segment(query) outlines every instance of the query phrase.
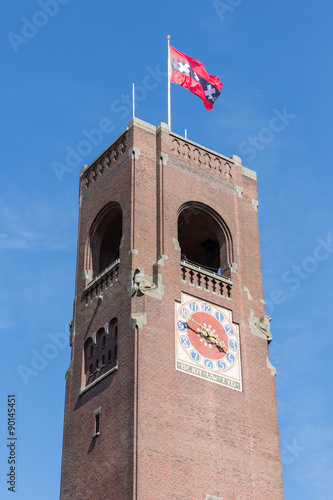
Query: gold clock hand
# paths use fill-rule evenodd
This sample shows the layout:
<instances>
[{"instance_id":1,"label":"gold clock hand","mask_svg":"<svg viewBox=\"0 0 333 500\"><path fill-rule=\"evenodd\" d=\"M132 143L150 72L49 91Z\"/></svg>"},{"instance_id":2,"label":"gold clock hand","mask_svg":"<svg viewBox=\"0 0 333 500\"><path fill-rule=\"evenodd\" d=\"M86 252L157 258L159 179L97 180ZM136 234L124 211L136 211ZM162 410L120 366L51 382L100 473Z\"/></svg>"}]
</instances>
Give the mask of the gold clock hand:
<instances>
[{"instance_id":1,"label":"gold clock hand","mask_svg":"<svg viewBox=\"0 0 333 500\"><path fill-rule=\"evenodd\" d=\"M195 320L194 320L190 315L186 317L186 321L190 321L190 320L196 324L205 332L206 332L205 338L206 336L210 336L210 331L207 329L202 325Z\"/></svg>"},{"instance_id":2,"label":"gold clock hand","mask_svg":"<svg viewBox=\"0 0 333 500\"><path fill-rule=\"evenodd\" d=\"M206 340L214 339L216 344L217 345L222 348L225 348L226 346L225 342L221 341L218 336L192 318L192 316L190 315L186 317L186 321L190 321L190 320L196 324L203 330L202 332Z\"/></svg>"}]
</instances>

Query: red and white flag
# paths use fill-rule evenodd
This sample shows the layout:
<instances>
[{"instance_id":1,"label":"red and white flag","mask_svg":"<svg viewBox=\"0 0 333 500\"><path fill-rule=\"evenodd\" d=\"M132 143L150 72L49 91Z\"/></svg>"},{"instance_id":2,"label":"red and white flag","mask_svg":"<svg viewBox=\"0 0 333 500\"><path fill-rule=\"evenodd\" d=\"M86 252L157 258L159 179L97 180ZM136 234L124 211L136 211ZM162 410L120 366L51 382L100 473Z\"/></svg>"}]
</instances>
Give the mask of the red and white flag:
<instances>
[{"instance_id":1,"label":"red and white flag","mask_svg":"<svg viewBox=\"0 0 333 500\"><path fill-rule=\"evenodd\" d=\"M171 82L179 84L183 87L188 89L203 100L206 109L211 110L213 109L213 104L220 94L223 85L217 76L209 75L204 67L202 63L182 53L174 48L170 44L170 56L171 78Z\"/></svg>"}]
</instances>

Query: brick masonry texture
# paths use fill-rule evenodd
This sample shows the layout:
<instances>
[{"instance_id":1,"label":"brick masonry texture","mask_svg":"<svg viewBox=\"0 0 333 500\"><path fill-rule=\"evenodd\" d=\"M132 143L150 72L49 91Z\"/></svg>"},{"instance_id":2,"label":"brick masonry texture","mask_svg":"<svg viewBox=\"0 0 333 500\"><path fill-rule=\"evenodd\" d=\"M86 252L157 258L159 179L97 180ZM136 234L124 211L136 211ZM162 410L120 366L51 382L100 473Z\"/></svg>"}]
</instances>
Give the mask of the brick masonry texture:
<instances>
[{"instance_id":1,"label":"brick masonry texture","mask_svg":"<svg viewBox=\"0 0 333 500\"><path fill-rule=\"evenodd\" d=\"M92 500L205 500L207 494L229 500L283 500L283 493L275 386L275 380L267 366L268 347L266 339L253 335L250 325L251 310L259 319L264 313L257 212L251 202L258 199L255 176L250 177L240 164L168 132L166 125L154 127L135 118L129 122L128 129L94 162L81 173L76 292L71 362L67 375L61 487L61 500L87 499ZM239 323L243 388L241 392L175 370L175 330L174 319L175 301L181 301L181 291L232 310L234 323ZM190 202L206 204L223 218L232 235L233 257L238 269L228 275L233 282L231 301L181 281L180 251L175 244L180 207ZM123 220L123 239L120 251L119 279L103 293L103 301L93 300L86 306L83 289L95 276L83 280L82 271L87 270L87 251L90 230L98 213L111 201L121 205ZM80 395L83 385L83 347L85 339L114 317L118 317L118 369ZM146 275L162 282L163 296L148 295L131 297L129 292L131 272L138 267L143 268ZM94 437L94 411L101 406L99 437ZM133 328L131 316L145 314L146 321ZM248 288L253 300L249 299L244 287Z\"/></svg>"}]
</instances>

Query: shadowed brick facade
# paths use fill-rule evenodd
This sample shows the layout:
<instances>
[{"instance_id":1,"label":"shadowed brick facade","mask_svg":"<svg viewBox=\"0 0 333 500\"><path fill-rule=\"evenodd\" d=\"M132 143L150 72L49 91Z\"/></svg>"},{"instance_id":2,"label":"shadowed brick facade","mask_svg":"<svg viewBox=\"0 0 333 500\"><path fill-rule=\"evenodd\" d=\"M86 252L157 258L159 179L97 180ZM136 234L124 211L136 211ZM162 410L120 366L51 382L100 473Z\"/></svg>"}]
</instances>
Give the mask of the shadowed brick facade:
<instances>
[{"instance_id":1,"label":"shadowed brick facade","mask_svg":"<svg viewBox=\"0 0 333 500\"><path fill-rule=\"evenodd\" d=\"M226 500L283 500L283 494L275 384L275 371L268 359L269 328L261 328L260 318L265 318L261 272L257 210L256 173L242 166L239 157L227 158L174 134L163 123L157 127L133 118L126 129L91 165L82 168L80 178L80 205L76 289L73 321L71 327L71 362L67 375L61 490L61 500L204 500L217 497ZM232 321L239 326L241 353L241 391L175 369L175 301L180 302L182 293L207 301L232 312ZM135 277L143 275L146 288L140 291L135 286Z\"/></svg>"}]
</instances>

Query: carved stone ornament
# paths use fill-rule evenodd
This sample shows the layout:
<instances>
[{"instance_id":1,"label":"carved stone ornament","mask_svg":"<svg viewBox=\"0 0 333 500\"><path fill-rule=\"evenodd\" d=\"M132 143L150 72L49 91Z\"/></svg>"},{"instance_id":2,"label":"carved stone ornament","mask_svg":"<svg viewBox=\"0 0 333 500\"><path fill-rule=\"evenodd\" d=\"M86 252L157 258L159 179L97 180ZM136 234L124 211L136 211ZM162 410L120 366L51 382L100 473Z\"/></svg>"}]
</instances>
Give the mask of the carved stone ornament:
<instances>
[{"instance_id":1,"label":"carved stone ornament","mask_svg":"<svg viewBox=\"0 0 333 500\"><path fill-rule=\"evenodd\" d=\"M75 330L74 327L74 321L70 321L69 324L69 335L70 333L69 342L69 343L71 347L73 342Z\"/></svg>"},{"instance_id":2,"label":"carved stone ornament","mask_svg":"<svg viewBox=\"0 0 333 500\"><path fill-rule=\"evenodd\" d=\"M259 329L262 334L266 336L268 343L272 342L273 337L270 330L270 322L272 318L266 315L265 315L261 317L259 321L255 321L255 326Z\"/></svg>"},{"instance_id":3,"label":"carved stone ornament","mask_svg":"<svg viewBox=\"0 0 333 500\"><path fill-rule=\"evenodd\" d=\"M140 296L144 294L149 291L151 291L157 288L156 284L154 284L151 278L146 276L144 272L143 268L136 268L133 274L132 292L131 295L134 296Z\"/></svg>"}]
</instances>

